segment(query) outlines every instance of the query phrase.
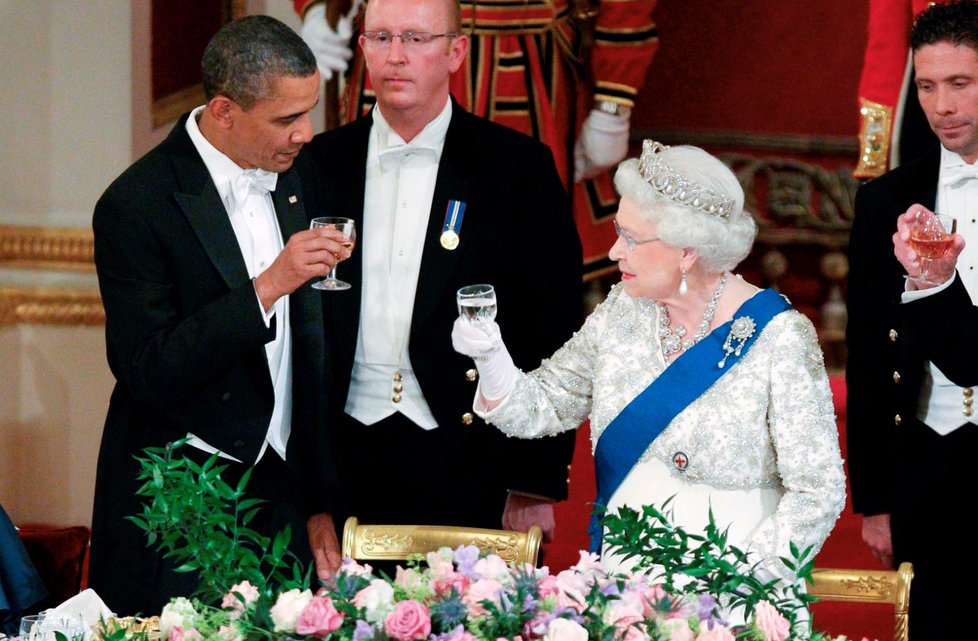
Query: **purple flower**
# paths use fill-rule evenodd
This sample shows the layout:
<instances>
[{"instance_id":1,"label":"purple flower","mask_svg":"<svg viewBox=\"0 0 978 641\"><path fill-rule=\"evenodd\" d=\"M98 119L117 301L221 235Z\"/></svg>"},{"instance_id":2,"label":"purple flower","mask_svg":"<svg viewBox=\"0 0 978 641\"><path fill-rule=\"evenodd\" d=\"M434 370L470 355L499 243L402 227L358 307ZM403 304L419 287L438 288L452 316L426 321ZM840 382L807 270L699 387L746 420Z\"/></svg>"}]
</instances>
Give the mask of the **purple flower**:
<instances>
[{"instance_id":1,"label":"purple flower","mask_svg":"<svg viewBox=\"0 0 978 641\"><path fill-rule=\"evenodd\" d=\"M600 591L603 595L608 596L618 596L622 595L616 581L610 581L600 586Z\"/></svg>"},{"instance_id":2,"label":"purple flower","mask_svg":"<svg viewBox=\"0 0 978 641\"><path fill-rule=\"evenodd\" d=\"M370 624L363 620L357 620L351 641L372 641L374 637L374 630Z\"/></svg>"},{"instance_id":3,"label":"purple flower","mask_svg":"<svg viewBox=\"0 0 978 641\"><path fill-rule=\"evenodd\" d=\"M479 547L472 545L465 546L461 545L455 551L454 556L454 560L457 566L457 571L463 575L471 577L473 573L475 564L479 560L480 552Z\"/></svg>"},{"instance_id":4,"label":"purple flower","mask_svg":"<svg viewBox=\"0 0 978 641\"><path fill-rule=\"evenodd\" d=\"M442 634L434 634L429 637L429 641L452 641L457 637L461 636L464 632L464 626L460 624L453 629Z\"/></svg>"},{"instance_id":5,"label":"purple flower","mask_svg":"<svg viewBox=\"0 0 978 641\"><path fill-rule=\"evenodd\" d=\"M714 612L716 608L716 601L710 594L701 594L699 598L698 611L698 618L701 620L708 621L714 619Z\"/></svg>"}]
</instances>

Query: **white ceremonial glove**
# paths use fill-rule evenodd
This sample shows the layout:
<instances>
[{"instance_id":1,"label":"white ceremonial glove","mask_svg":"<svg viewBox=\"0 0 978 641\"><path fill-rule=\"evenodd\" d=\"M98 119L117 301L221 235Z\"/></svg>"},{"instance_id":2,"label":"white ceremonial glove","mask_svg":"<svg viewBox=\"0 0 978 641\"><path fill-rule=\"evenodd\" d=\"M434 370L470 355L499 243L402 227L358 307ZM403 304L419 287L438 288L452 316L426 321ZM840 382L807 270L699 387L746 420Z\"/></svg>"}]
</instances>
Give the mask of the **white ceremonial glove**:
<instances>
[{"instance_id":1,"label":"white ceremonial glove","mask_svg":"<svg viewBox=\"0 0 978 641\"><path fill-rule=\"evenodd\" d=\"M482 327L459 318L454 323L452 334L453 347L457 352L472 357L475 362L479 375L479 390L483 398L489 401L496 401L507 397L515 384L518 370L501 338L501 334L498 326L494 321Z\"/></svg>"},{"instance_id":2,"label":"white ceremonial glove","mask_svg":"<svg viewBox=\"0 0 978 641\"><path fill-rule=\"evenodd\" d=\"M575 170L575 182L594 177L623 160L628 152L630 121L629 117L622 115L613 115L593 108L583 124L574 150Z\"/></svg>"},{"instance_id":3,"label":"white ceremonial glove","mask_svg":"<svg viewBox=\"0 0 978 641\"><path fill-rule=\"evenodd\" d=\"M335 73L343 73L353 55L350 45L352 34L352 16L356 14L360 2L355 2L349 15L340 17L335 33L330 27L326 19L326 4L322 2L314 5L306 11L300 35L313 52L323 80L330 80Z\"/></svg>"}]
</instances>

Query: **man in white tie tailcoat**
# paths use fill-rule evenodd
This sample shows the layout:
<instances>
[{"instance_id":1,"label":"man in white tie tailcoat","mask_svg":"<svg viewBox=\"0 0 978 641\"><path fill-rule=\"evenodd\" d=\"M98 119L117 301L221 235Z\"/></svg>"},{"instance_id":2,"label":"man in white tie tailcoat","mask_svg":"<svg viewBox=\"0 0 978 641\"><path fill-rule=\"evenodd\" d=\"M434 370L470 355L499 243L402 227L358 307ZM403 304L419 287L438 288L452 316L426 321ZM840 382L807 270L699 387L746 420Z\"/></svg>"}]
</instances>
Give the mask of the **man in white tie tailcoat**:
<instances>
[{"instance_id":1,"label":"man in white tie tailcoat","mask_svg":"<svg viewBox=\"0 0 978 641\"><path fill-rule=\"evenodd\" d=\"M863 538L887 567L909 560L914 566L909 624L912 640L951 638L955 611L960 613L970 597L959 560L973 542L967 514L978 491L973 459L978 452L978 428L974 414L974 386L978 384L978 352L971 348L978 325L963 325L974 313L970 302L978 293L978 2L969 1L948 5L932 5L918 17L911 35L916 89L924 113L941 146L861 187L856 196L856 215L850 242L848 354L848 458L854 510L864 515ZM945 262L935 266L937 287L920 279L921 263L908 247L911 219L934 211L956 217L958 232Z\"/></svg>"},{"instance_id":2,"label":"man in white tie tailcoat","mask_svg":"<svg viewBox=\"0 0 978 641\"><path fill-rule=\"evenodd\" d=\"M252 16L227 24L210 42L201 61L207 103L181 118L166 140L127 169L102 195L94 212L95 259L106 316L107 355L116 383L109 406L98 462L93 522L90 582L112 610L123 615L155 615L171 597L187 595L196 587L197 575L173 572L173 564L147 545L146 535L125 518L140 513L135 456L147 447L160 447L186 437L190 441L178 452L201 463L215 451L229 467L222 476L233 488L247 468L254 466L246 495L268 501L251 526L269 537L286 524L293 526L293 552L309 559L304 520L309 513L331 514L337 495L332 451L322 434L316 439L325 449L314 452L309 445L313 430L325 431L321 294L307 285L349 254L336 230L310 230L299 174L313 178L300 151L313 135L308 113L317 103L320 79L313 53L289 27L267 16ZM339 564L339 547L335 539L325 541L331 570Z\"/></svg>"}]
</instances>

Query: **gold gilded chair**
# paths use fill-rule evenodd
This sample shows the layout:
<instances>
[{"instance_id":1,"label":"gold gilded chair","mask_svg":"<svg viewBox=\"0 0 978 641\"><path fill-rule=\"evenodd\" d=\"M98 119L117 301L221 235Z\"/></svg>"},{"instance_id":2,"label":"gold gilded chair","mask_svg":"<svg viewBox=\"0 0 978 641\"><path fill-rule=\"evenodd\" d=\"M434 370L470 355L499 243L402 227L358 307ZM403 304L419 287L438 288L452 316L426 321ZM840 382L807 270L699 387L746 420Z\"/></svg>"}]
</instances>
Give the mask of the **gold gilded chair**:
<instances>
[{"instance_id":1,"label":"gold gilded chair","mask_svg":"<svg viewBox=\"0 0 978 641\"><path fill-rule=\"evenodd\" d=\"M912 563L904 562L895 570L814 569L812 573L813 583L809 585L809 593L824 601L835 601L859 603L873 603L890 604L894 606L895 616L894 641L908 641L908 629L910 589L913 574Z\"/></svg>"},{"instance_id":2,"label":"gold gilded chair","mask_svg":"<svg viewBox=\"0 0 978 641\"><path fill-rule=\"evenodd\" d=\"M460 545L475 545L484 553L496 554L509 564L537 563L539 547L542 539L542 532L540 526L534 526L527 532L446 526L400 525L361 525L356 517L349 517L344 526L342 546L342 556L360 560L406 560L410 555L427 553L442 547L456 548Z\"/></svg>"}]
</instances>

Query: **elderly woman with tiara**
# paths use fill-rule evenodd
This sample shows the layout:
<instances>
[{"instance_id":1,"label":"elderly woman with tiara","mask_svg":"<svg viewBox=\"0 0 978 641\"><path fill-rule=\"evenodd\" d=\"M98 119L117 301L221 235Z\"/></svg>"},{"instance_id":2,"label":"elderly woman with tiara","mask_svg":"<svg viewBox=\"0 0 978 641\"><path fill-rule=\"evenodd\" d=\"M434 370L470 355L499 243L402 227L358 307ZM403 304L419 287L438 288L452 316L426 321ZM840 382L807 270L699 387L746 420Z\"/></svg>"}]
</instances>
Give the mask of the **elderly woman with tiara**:
<instances>
[{"instance_id":1,"label":"elderly woman with tiara","mask_svg":"<svg viewBox=\"0 0 978 641\"><path fill-rule=\"evenodd\" d=\"M512 437L536 438L574 429L589 417L598 488L597 504L612 512L623 506L661 505L672 496L673 522L690 532L704 531L711 507L719 528L729 527L729 541L759 561L762 573L789 581L796 579L778 558L789 557L789 544L820 549L844 505L845 483L828 380L812 323L774 290L757 288L729 271L748 255L757 229L752 217L743 209L744 193L733 173L720 160L693 146L670 147L646 140L640 160L625 160L614 179L622 198L615 221L618 238L608 254L618 264L622 278L569 342L529 374L516 369L505 347L506 327L457 321L452 335L455 349L474 358L481 376L474 406L479 415ZM592 551L600 550L601 529L592 527Z\"/></svg>"}]
</instances>

